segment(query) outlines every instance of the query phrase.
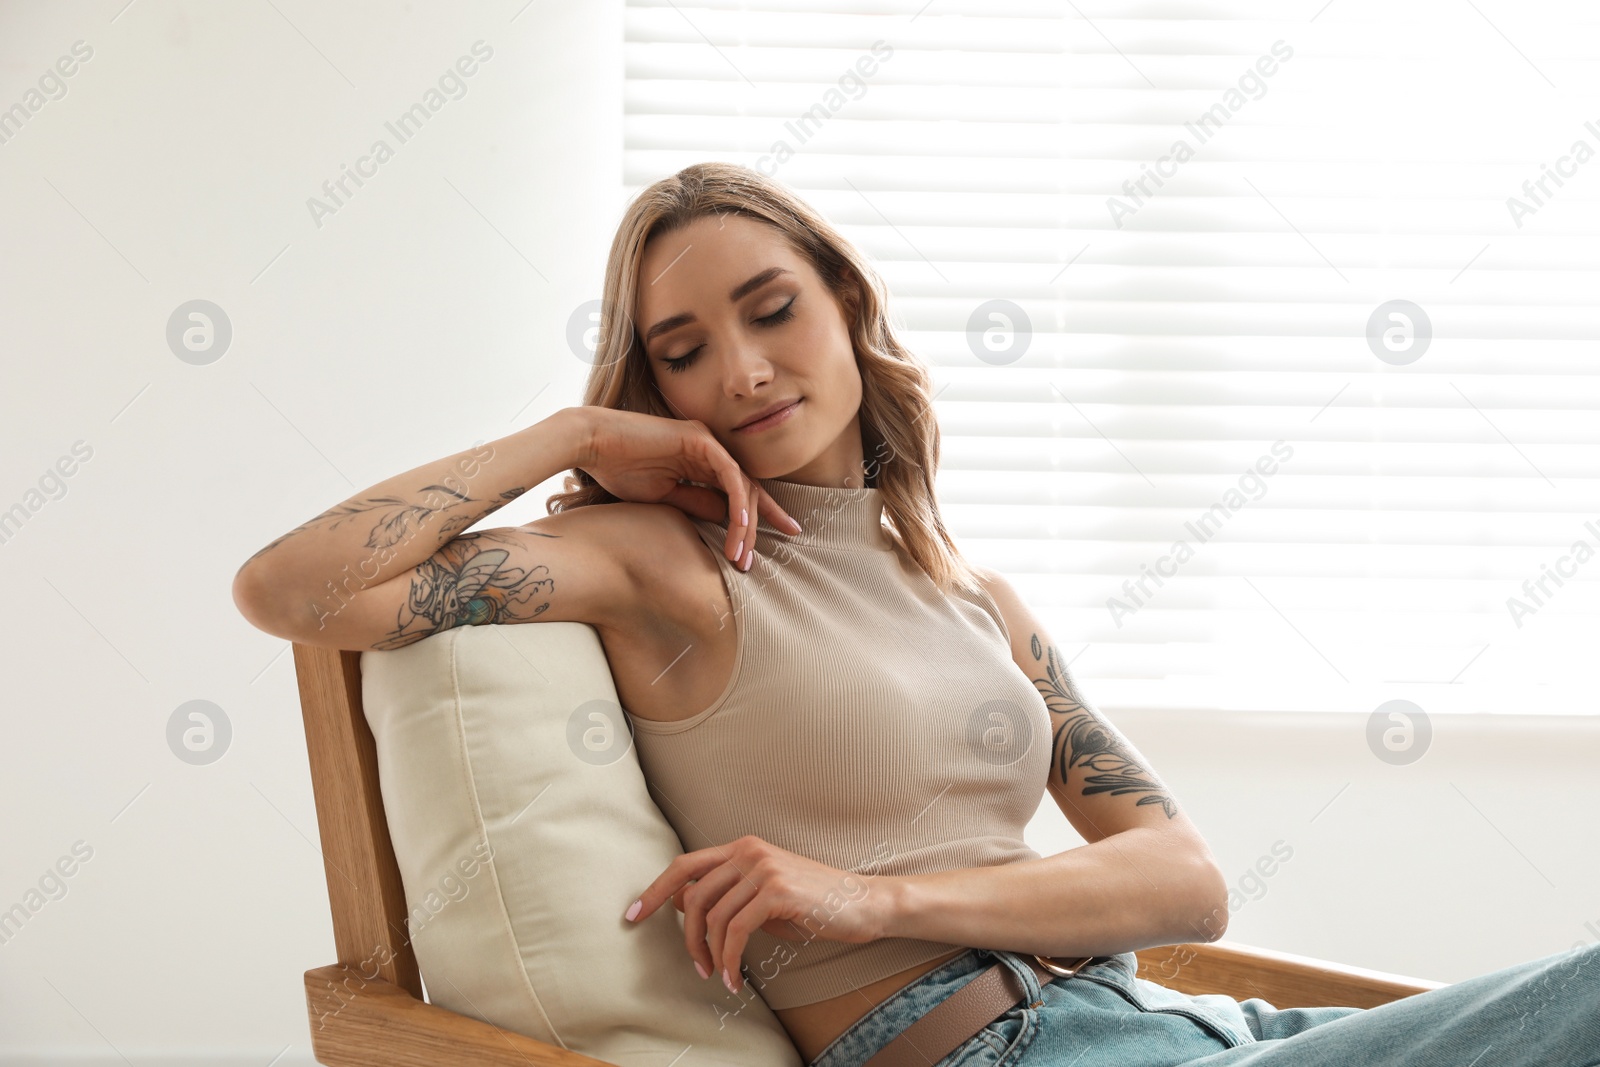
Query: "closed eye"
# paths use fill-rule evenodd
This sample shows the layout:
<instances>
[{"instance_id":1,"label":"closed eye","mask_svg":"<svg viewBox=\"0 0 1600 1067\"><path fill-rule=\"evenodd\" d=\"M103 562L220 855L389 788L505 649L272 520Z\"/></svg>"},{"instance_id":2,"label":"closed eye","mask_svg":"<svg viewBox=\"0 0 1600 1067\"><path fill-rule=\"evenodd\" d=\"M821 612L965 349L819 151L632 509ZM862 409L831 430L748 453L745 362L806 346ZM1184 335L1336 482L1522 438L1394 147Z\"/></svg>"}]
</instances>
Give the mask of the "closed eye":
<instances>
[{"instance_id":1,"label":"closed eye","mask_svg":"<svg viewBox=\"0 0 1600 1067\"><path fill-rule=\"evenodd\" d=\"M766 327L778 326L790 320L794 316L793 305L797 297L795 297L771 315L754 320ZM675 373L682 370L695 359L698 351L705 346L701 344L678 358L662 360L668 366L670 372Z\"/></svg>"}]
</instances>

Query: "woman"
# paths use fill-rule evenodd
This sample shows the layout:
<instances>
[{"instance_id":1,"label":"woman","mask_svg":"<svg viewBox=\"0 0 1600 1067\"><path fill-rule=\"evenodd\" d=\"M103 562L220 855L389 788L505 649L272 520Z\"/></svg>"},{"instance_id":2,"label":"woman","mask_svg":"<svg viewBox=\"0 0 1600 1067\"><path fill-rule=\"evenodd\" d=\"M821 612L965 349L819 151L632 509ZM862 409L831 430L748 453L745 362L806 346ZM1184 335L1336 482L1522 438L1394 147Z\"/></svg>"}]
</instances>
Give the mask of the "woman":
<instances>
[{"instance_id":1,"label":"woman","mask_svg":"<svg viewBox=\"0 0 1600 1067\"><path fill-rule=\"evenodd\" d=\"M382 482L272 543L241 567L234 596L252 624L298 641L348 648L395 648L457 625L578 620L598 630L654 797L686 848L624 916L643 923L669 903L683 912L688 955L745 999L759 992L814 1067L916 1064L1380 1063L1427 1036L1464 1063L1496 1043L1494 1062L1594 1064L1600 1035L1585 1008L1600 987L1595 952L1581 954L1571 975L1555 956L1376 1009L1273 1010L1265 1001L1183 996L1134 977L1134 949L1218 938L1227 926L1226 884L1202 836L1136 750L1079 696L1051 639L1005 580L964 560L946 532L932 491L940 448L926 368L895 339L875 272L827 222L776 183L740 166L697 164L641 192L619 227L608 261L599 345L584 401L511 436ZM523 491L571 467L547 517L520 527L460 533ZM1089 844L1043 859L1021 840L1044 787ZM1553 989L1537 1013L1522 1005L1538 982Z\"/></svg>"}]
</instances>

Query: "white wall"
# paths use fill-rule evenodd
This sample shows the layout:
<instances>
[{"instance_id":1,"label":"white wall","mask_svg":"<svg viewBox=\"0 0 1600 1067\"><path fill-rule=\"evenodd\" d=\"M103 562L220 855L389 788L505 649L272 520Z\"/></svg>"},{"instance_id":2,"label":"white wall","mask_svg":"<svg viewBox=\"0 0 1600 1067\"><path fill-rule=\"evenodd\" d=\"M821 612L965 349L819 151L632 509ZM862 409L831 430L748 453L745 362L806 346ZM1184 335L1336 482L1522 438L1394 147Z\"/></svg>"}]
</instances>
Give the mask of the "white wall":
<instances>
[{"instance_id":1,"label":"white wall","mask_svg":"<svg viewBox=\"0 0 1600 1067\"><path fill-rule=\"evenodd\" d=\"M369 484L574 404L586 367L566 346L568 316L597 292L621 197L621 4L319 5L297 0L223 6L115 0L92 7L0 7L0 107L11 107L80 39L94 53L0 150L0 316L5 338L0 507L28 506L28 522L0 547L8 693L0 798L9 816L0 868L0 908L10 908L81 840L93 854L0 950L0 1060L163 1063L310 1063L301 973L335 958L294 677L286 647L236 615L228 590L235 567L266 541ZM1436 717L1433 750L1415 765L1391 768L1366 749L1363 716L1175 715L1108 709L1196 819L1235 883L1281 839L1294 853L1233 916L1229 939L1450 982L1600 937L1600 849L1594 848L1600 722L1568 718ZM481 38L494 54L336 214L315 225L305 204ZM197 297L220 305L233 323L230 349L204 367L178 360L164 338L172 310ZM233 727L227 755L206 767L182 763L167 746L167 721L181 704L212 700ZM1053 804L1030 827L1030 842L1046 854L1077 843ZM93 452L58 489L28 495L79 440ZM543 512L537 491L496 518L519 523Z\"/></svg>"},{"instance_id":2,"label":"white wall","mask_svg":"<svg viewBox=\"0 0 1600 1067\"><path fill-rule=\"evenodd\" d=\"M0 7L0 109L16 104L80 39L93 53L0 149L0 318L6 362L0 441L0 507L38 505L0 551L7 689L0 800L7 815L0 865L0 908L10 908L80 839L93 854L0 950L0 1060L18 1063L47 1054L171 1064L182 1049L206 1062L310 1063L301 972L335 960L293 665L285 643L253 629L235 611L229 589L237 565L271 539L376 481L526 425L578 400L586 367L566 345L568 315L599 293L605 254L621 208L621 4L572 4L190 3L112 0L87 5L9 4ZM219 304L233 324L230 348L207 366L178 360L164 336L173 309L197 297ZM166 722L181 703L214 701L233 727L226 756L207 767L184 764L168 749ZM384 129L481 39L493 53L405 144ZM305 203L382 137L395 154L318 228ZM78 440L90 454L52 494L27 495ZM536 491L497 514L494 524L537 518L545 492Z\"/></svg>"}]
</instances>

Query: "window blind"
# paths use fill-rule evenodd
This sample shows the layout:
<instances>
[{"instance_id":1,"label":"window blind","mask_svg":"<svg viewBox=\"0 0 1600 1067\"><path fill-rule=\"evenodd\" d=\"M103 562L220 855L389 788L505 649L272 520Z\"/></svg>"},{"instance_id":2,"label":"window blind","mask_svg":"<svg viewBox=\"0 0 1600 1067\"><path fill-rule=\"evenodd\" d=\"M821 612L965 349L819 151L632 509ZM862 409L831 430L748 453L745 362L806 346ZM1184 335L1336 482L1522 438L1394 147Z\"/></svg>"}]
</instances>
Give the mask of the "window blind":
<instances>
[{"instance_id":1,"label":"window blind","mask_svg":"<svg viewBox=\"0 0 1600 1067\"><path fill-rule=\"evenodd\" d=\"M944 449L939 500L965 552L1006 575L1040 617L1087 693L1104 707L1365 712L1404 699L1428 713L1594 714L1598 703L1587 668L1600 632L1600 314L1596 310L1600 210L1600 14L1578 3L1086 2L733 3L627 0L624 187L629 194L689 163L714 158L751 165L792 187L869 255L884 276L900 337L934 367Z\"/></svg>"}]
</instances>

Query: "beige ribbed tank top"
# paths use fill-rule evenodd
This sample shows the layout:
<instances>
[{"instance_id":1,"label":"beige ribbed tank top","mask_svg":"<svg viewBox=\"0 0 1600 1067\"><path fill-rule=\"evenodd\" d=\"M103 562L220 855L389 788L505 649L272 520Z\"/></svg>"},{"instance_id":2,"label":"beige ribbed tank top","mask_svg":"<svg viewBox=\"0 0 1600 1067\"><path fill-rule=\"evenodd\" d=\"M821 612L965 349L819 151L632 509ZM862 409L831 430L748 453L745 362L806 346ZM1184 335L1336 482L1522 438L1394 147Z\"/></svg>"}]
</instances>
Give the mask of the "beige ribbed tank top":
<instances>
[{"instance_id":1,"label":"beige ribbed tank top","mask_svg":"<svg viewBox=\"0 0 1600 1067\"><path fill-rule=\"evenodd\" d=\"M753 568L741 573L724 555L726 525L692 519L718 561L731 604L737 647L732 675L722 695L696 715L673 723L629 717L649 791L688 852L751 835L844 871L838 891L785 939L755 929L743 954L745 979L773 1009L802 1006L840 995L964 946L902 937L852 944L820 937L832 917L863 898L867 885L858 875L905 875L1037 859L1022 837L1047 787L1051 723L1042 697L1012 659L1003 619L988 593L944 596L882 524L883 494L879 488L841 489L761 478L761 486L805 528L793 536L760 517Z\"/></svg>"}]
</instances>

